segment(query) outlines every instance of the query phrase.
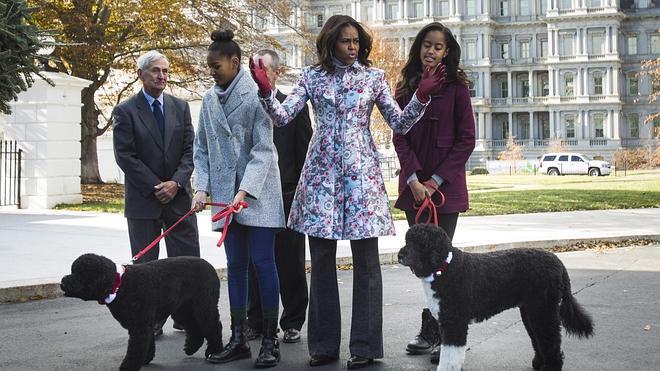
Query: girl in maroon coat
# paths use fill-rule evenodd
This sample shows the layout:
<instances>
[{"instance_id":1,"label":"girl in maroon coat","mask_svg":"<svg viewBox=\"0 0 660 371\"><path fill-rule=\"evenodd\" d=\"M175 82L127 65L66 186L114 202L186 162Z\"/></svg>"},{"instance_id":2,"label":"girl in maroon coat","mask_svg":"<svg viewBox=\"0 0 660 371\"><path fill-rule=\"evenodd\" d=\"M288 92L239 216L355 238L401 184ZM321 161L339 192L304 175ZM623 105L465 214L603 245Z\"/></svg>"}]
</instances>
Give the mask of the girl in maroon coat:
<instances>
[{"instance_id":1,"label":"girl in maroon coat","mask_svg":"<svg viewBox=\"0 0 660 371\"><path fill-rule=\"evenodd\" d=\"M449 29L435 21L421 29L411 47L407 62L401 72L401 80L397 85L396 99L400 106L405 106L415 91L425 69L446 68L447 82L433 92L431 101L420 121L406 134L394 134L393 141L401 166L399 177L399 196L394 206L404 211L409 225L415 224L416 207L428 196L437 204L441 203L437 189L444 194L446 201L442 207L437 208L438 223L452 240L459 212L468 210L468 196L465 165L475 146L475 126L466 73L459 68L460 47ZM424 309L422 330L407 346L406 350L412 354L424 353L440 343L436 321L430 319L430 313ZM437 362L440 350L438 346L431 354L432 362ZM421 220L426 220L429 215L422 215Z\"/></svg>"}]
</instances>

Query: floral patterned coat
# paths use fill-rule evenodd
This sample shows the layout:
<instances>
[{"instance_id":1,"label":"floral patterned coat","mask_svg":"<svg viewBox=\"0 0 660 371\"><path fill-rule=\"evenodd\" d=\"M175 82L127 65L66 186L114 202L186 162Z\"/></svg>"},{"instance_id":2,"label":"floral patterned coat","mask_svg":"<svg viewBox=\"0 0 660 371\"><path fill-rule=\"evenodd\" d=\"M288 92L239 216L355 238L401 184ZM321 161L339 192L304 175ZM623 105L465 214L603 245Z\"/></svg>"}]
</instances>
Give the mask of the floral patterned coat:
<instances>
[{"instance_id":1,"label":"floral patterned coat","mask_svg":"<svg viewBox=\"0 0 660 371\"><path fill-rule=\"evenodd\" d=\"M269 112L278 126L285 126L303 107L309 99L315 114L316 126L297 188L288 222L289 228L314 237L337 240L354 240L395 234L387 195L385 190L376 149L370 130L370 116L375 103L392 130L405 134L423 115L425 106L414 97L402 111L393 98L382 70L366 67L356 62L346 68L345 73L330 73L318 67L305 67L291 94L281 103L269 96L265 101Z\"/></svg>"}]
</instances>

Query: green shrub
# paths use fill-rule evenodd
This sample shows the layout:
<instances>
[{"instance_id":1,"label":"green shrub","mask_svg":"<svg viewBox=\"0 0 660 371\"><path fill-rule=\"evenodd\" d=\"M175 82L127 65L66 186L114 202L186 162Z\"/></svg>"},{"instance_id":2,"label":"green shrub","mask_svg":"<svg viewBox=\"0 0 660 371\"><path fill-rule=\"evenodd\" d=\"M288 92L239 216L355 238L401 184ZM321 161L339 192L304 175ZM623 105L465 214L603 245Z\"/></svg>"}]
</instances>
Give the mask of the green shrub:
<instances>
[{"instance_id":1,"label":"green shrub","mask_svg":"<svg viewBox=\"0 0 660 371\"><path fill-rule=\"evenodd\" d=\"M472 169L470 175L485 175L489 174L488 170L486 168L480 167L476 167Z\"/></svg>"}]
</instances>

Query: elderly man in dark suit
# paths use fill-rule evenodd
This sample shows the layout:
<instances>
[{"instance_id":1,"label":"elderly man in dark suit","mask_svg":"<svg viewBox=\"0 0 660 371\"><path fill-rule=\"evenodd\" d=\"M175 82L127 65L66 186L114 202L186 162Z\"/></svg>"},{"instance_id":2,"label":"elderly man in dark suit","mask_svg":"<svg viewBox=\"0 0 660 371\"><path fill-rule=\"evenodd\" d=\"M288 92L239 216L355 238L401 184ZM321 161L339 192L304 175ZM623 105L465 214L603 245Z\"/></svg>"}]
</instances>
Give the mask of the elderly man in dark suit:
<instances>
[{"instance_id":1,"label":"elderly man in dark suit","mask_svg":"<svg viewBox=\"0 0 660 371\"><path fill-rule=\"evenodd\" d=\"M127 219L131 249L134 256L188 211L191 204L191 192L190 179L193 169L193 146L194 132L188 103L163 92L167 85L169 62L163 54L151 50L137 60L137 74L143 85L142 90L113 109L113 139L116 162L125 174L125 215ZM200 251L196 217L192 215L177 226L165 239L168 256L200 256ZM145 262L158 259L160 248L156 245L138 261ZM162 329L156 328L156 335L162 334Z\"/></svg>"},{"instance_id":2,"label":"elderly man in dark suit","mask_svg":"<svg viewBox=\"0 0 660 371\"><path fill-rule=\"evenodd\" d=\"M280 327L283 331L283 343L296 343L301 341L300 330L305 320L308 301L308 292L305 269L305 236L288 228L276 234L275 245L275 255L280 285L280 293L283 309L280 321ZM282 127L275 127L273 138L278 154L278 164L281 176L282 190L285 214L287 219L307 152L308 145L312 135L312 128L308 110L306 106L289 125ZM248 337L252 339L257 338L261 332L261 308L256 276L252 266L249 275ZM281 72L279 57L275 51L267 49L262 49L255 54L263 60L271 86L276 90L276 98L281 102L287 97L275 87Z\"/></svg>"}]
</instances>

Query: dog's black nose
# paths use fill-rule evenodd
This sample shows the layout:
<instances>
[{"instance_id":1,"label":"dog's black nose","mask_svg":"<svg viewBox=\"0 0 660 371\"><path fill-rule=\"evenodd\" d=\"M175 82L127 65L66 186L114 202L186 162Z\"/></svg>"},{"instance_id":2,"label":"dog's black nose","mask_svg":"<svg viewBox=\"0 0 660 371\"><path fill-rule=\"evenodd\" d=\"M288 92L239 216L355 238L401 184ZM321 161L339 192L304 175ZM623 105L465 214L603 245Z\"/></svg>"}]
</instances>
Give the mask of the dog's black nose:
<instances>
[{"instance_id":1,"label":"dog's black nose","mask_svg":"<svg viewBox=\"0 0 660 371\"><path fill-rule=\"evenodd\" d=\"M407 254L403 251L403 249L399 251L398 256L398 260L399 264L401 264L405 265L406 263L405 259Z\"/></svg>"}]
</instances>

